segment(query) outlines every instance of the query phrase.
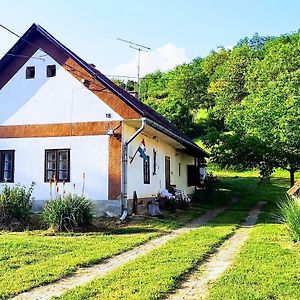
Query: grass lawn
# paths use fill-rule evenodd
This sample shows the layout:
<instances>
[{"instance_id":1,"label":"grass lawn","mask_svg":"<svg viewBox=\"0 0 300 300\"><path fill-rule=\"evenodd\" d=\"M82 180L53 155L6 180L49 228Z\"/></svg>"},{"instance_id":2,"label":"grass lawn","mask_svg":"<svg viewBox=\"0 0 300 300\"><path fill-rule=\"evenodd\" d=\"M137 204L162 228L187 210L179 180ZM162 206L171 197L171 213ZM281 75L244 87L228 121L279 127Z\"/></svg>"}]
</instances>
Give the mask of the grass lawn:
<instances>
[{"instance_id":1,"label":"grass lawn","mask_svg":"<svg viewBox=\"0 0 300 300\"><path fill-rule=\"evenodd\" d=\"M75 271L77 267L95 263L129 249L146 241L153 237L178 227L204 212L207 207L203 206L196 206L192 209L186 212L177 212L174 214L167 214L165 219L146 218L137 218L125 225L120 226L110 225L108 221L103 228L104 232L82 233L67 233L48 236L46 231L32 231L15 233L3 232L0 233L0 299L4 299L8 297L29 289L33 287L54 281Z\"/></svg>"},{"instance_id":2,"label":"grass lawn","mask_svg":"<svg viewBox=\"0 0 300 300\"><path fill-rule=\"evenodd\" d=\"M254 171L249 171L240 173L226 171L214 170L214 173L218 175L222 180L221 189L225 195L236 195L245 201L250 202L255 199L260 200L267 200L269 204L265 209L265 213L260 216L259 223L250 234L250 238L246 242L232 267L223 274L218 281L213 282L211 286L209 299L280 299L284 300L289 299L300 299L300 245L293 243L290 237L286 226L281 224L276 224L273 215L278 197L286 192L289 186L289 175L288 171L278 170L273 174L271 181L271 185L257 185L258 172ZM296 180L299 180L299 173L296 173Z\"/></svg>"},{"instance_id":3,"label":"grass lawn","mask_svg":"<svg viewBox=\"0 0 300 300\"><path fill-rule=\"evenodd\" d=\"M265 217L261 219L261 223L255 228L235 264L211 289L212 299L220 299L219 295L224 296L224 291L229 294L221 299L299 299L299 247L291 241L284 225L273 224L269 214L274 210L278 196L285 193L289 185L288 172L277 171L272 178L272 184L263 186L257 184L258 173L254 171L242 173L214 170L221 180L220 189L213 195L214 203L221 203L234 197L241 201L211 221L207 226L182 235L146 255L126 264L104 277L93 281L87 285L74 289L61 298L66 299L91 299L95 298L108 299L158 299L176 287L179 280L229 235L233 233L241 220L246 216L249 209L259 200L268 200ZM197 206L189 211L166 215L165 219L145 218L136 218L124 226L107 225L103 228L103 232L67 234L48 236L42 231L16 233L0 232L0 299L9 297L27 289L53 281L73 272L78 266L91 264L131 248L153 237L177 228L193 218L198 216L214 204L206 202Z\"/></svg>"},{"instance_id":4,"label":"grass lawn","mask_svg":"<svg viewBox=\"0 0 300 300\"><path fill-rule=\"evenodd\" d=\"M242 248L241 252L231 268L227 270L222 277L211 285L209 299L272 299L293 300L300 299L300 245L292 242L285 225L277 224L272 224L270 214L268 214L268 217L262 220L262 223L257 225L250 235L250 237Z\"/></svg>"},{"instance_id":5,"label":"grass lawn","mask_svg":"<svg viewBox=\"0 0 300 300\"><path fill-rule=\"evenodd\" d=\"M215 199L227 200L233 197L240 197L240 202L211 221L208 226L201 228L189 233L184 234L146 255L126 264L102 278L97 279L88 284L73 290L63 295L60 299L159 299L166 293L174 289L182 276L190 270L229 235L233 233L241 219L247 215L247 211L259 200L267 200L269 204L265 209L269 213L274 210L278 196L286 192L288 185L288 173L281 171L274 174L271 185L257 185L257 179L258 173L253 171L241 173L214 171L222 179L220 189L214 196ZM253 256L251 261L251 251L247 250L246 255L249 251L249 256L245 256L238 265L239 269L231 275L231 280L237 284L228 284L225 279L221 282L223 288L215 289L212 295L218 299L252 299L253 293L260 296L258 287L265 286L265 294L253 299L299 299L299 282L299 248L292 243L284 225L268 223L264 226L259 225L247 244L257 256ZM257 278L256 282L246 279L251 268L256 270L251 272L252 278ZM235 294L235 289L240 283L239 298L230 297ZM289 287L280 289L280 283ZM266 262L260 268L258 262ZM294 293L295 298L286 298ZM245 280L245 286L241 284L241 280ZM226 288L228 296L222 292ZM261 271L261 275L256 273Z\"/></svg>"},{"instance_id":6,"label":"grass lawn","mask_svg":"<svg viewBox=\"0 0 300 300\"><path fill-rule=\"evenodd\" d=\"M185 273L191 269L229 235L236 229L238 225L248 214L247 209L251 207L239 203L232 206L232 208L222 213L214 219L210 221L208 225L184 234L168 242L164 245L143 256L136 259L113 271L106 276L94 280L88 284L73 290L60 298L63 299L134 299L159 299L165 293L175 287L177 282Z\"/></svg>"},{"instance_id":7,"label":"grass lawn","mask_svg":"<svg viewBox=\"0 0 300 300\"><path fill-rule=\"evenodd\" d=\"M55 280L73 272L77 266L97 262L103 259L114 255L141 243L147 240L155 235L155 233L132 234L116 235L94 234L89 235L83 234L72 236L65 235L49 237L34 233L2 233L0 236L0 298L4 299L10 296L38 285Z\"/></svg>"}]
</instances>

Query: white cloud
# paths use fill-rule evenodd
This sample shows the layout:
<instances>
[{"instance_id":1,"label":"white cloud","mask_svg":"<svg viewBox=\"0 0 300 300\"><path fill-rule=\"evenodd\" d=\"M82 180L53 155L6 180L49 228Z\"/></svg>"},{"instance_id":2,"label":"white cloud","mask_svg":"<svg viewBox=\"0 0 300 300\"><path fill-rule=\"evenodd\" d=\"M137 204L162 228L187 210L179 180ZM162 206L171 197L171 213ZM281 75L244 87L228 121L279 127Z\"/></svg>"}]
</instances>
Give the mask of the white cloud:
<instances>
[{"instance_id":1,"label":"white cloud","mask_svg":"<svg viewBox=\"0 0 300 300\"><path fill-rule=\"evenodd\" d=\"M180 64L185 63L190 61L186 54L186 48L180 48L173 44L168 43L156 49L149 52L140 52L140 73L142 77L147 74L157 70L166 71L171 69ZM114 74L118 75L127 76L137 76L138 53L136 53L134 59L133 59L127 63L121 64L114 68Z\"/></svg>"}]
</instances>

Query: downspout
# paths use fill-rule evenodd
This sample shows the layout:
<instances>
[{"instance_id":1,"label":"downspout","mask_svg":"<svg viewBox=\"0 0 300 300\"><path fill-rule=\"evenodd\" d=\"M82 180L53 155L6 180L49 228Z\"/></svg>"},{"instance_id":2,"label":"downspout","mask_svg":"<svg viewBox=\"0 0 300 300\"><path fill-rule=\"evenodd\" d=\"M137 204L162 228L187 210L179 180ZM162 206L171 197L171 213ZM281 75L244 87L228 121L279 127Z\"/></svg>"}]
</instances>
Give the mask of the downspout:
<instances>
[{"instance_id":1,"label":"downspout","mask_svg":"<svg viewBox=\"0 0 300 300\"><path fill-rule=\"evenodd\" d=\"M122 158L122 173L123 177L122 184L122 202L123 210L122 215L120 219L122 222L127 217L128 211L127 190L127 177L128 157L128 146L134 138L138 135L144 130L146 123L146 118L141 118L142 123L140 128L136 131L125 141L123 145Z\"/></svg>"}]
</instances>

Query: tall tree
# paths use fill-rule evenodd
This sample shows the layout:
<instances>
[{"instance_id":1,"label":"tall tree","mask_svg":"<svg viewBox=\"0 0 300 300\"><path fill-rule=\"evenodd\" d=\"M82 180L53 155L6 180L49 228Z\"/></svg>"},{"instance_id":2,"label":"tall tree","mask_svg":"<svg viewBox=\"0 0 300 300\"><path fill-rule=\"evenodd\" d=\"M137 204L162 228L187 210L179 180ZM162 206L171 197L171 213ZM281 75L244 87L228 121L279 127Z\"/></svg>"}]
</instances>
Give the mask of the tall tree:
<instances>
[{"instance_id":1,"label":"tall tree","mask_svg":"<svg viewBox=\"0 0 300 300\"><path fill-rule=\"evenodd\" d=\"M210 104L207 95L208 78L202 67L202 58L196 58L189 64L184 64L179 66L168 72L164 73L158 71L148 75L143 78L141 83L142 91L142 100L147 104L158 111L185 133L191 136L195 136L195 128L196 126L193 121L195 116L200 108L207 108Z\"/></svg>"},{"instance_id":2,"label":"tall tree","mask_svg":"<svg viewBox=\"0 0 300 300\"><path fill-rule=\"evenodd\" d=\"M215 160L223 164L249 166L259 166L264 177L269 176L274 168L279 167L289 170L291 186L294 182L294 172L300 168L300 133L298 129L300 125L300 99L299 95L300 79L300 62L299 33L268 41L265 45L263 57L254 57L244 73L244 85L242 90L246 91L243 98L238 104L227 107L224 117L224 131L220 134L210 130L209 142L212 146Z\"/></svg>"}]
</instances>

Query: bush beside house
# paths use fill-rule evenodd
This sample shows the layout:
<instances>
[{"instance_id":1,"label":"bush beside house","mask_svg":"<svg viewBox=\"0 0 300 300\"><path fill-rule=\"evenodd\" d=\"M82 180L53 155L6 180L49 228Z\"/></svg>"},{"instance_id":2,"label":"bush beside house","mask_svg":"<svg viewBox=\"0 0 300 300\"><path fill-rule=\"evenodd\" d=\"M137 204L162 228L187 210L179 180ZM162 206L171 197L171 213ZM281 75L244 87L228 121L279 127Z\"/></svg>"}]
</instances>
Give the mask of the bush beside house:
<instances>
[{"instance_id":1,"label":"bush beside house","mask_svg":"<svg viewBox=\"0 0 300 300\"><path fill-rule=\"evenodd\" d=\"M10 226L11 224L22 223L27 222L30 214L33 200L32 195L34 184L33 182L27 190L25 186L20 185L16 185L11 187L6 184L4 184L2 192L0 195L0 226Z\"/></svg>"},{"instance_id":2,"label":"bush beside house","mask_svg":"<svg viewBox=\"0 0 300 300\"><path fill-rule=\"evenodd\" d=\"M70 230L91 224L93 218L92 211L93 205L91 201L86 198L86 197L74 194L69 194L62 196L58 196L53 200L48 201L45 205L43 213L43 218L46 224L50 227L54 228L58 231Z\"/></svg>"}]
</instances>

